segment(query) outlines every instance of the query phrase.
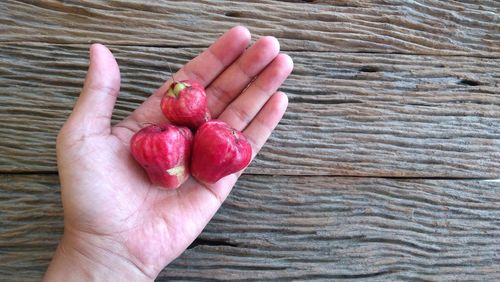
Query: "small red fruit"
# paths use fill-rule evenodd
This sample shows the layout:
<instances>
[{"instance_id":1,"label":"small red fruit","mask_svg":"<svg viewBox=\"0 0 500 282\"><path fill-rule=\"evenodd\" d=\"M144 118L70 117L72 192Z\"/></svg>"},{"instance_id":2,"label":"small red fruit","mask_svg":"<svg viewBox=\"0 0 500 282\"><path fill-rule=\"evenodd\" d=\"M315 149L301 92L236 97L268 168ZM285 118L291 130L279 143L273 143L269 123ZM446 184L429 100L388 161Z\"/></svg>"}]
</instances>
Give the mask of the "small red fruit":
<instances>
[{"instance_id":1,"label":"small red fruit","mask_svg":"<svg viewBox=\"0 0 500 282\"><path fill-rule=\"evenodd\" d=\"M200 126L211 118L208 110L206 94L203 86L195 81L187 80L172 83L161 101L161 108L163 113L168 120L174 124L182 126L186 126L194 130Z\"/></svg>"},{"instance_id":2,"label":"small red fruit","mask_svg":"<svg viewBox=\"0 0 500 282\"><path fill-rule=\"evenodd\" d=\"M197 131L194 137L191 164L191 173L198 181L206 183L214 183L223 177L241 170L247 166L251 160L252 150L250 145L242 133L232 128L224 122L216 120L212 120L202 125Z\"/></svg>"},{"instance_id":3,"label":"small red fruit","mask_svg":"<svg viewBox=\"0 0 500 282\"><path fill-rule=\"evenodd\" d=\"M144 128L137 132L132 138L130 142L131 152L136 161L145 169L152 183L156 184L168 189L174 189L180 186L189 176L189 169L190 153L193 136L190 130L185 127L178 127L168 124L162 125L152 125Z\"/></svg>"}]
</instances>

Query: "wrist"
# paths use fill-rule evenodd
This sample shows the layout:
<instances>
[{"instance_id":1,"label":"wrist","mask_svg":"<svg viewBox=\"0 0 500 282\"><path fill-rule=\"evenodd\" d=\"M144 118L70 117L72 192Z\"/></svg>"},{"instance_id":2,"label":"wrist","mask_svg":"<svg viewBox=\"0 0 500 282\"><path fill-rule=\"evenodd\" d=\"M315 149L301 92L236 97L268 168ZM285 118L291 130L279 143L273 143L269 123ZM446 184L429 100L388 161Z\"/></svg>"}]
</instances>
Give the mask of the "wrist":
<instances>
[{"instance_id":1,"label":"wrist","mask_svg":"<svg viewBox=\"0 0 500 282\"><path fill-rule=\"evenodd\" d=\"M76 235L70 235L66 230L58 246L47 271L44 277L43 281L143 281L153 281L154 277L147 276L134 262L119 254L117 250L120 247L111 242L103 242L106 240L91 242Z\"/></svg>"}]
</instances>

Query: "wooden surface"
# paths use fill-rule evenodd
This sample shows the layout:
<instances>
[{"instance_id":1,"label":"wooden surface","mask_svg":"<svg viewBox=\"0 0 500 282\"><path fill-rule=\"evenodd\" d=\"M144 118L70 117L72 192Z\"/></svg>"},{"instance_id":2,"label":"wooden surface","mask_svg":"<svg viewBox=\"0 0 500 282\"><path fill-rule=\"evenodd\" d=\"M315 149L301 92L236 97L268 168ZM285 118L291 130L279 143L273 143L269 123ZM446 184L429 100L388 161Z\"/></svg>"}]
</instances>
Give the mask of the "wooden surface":
<instances>
[{"instance_id":1,"label":"wooden surface","mask_svg":"<svg viewBox=\"0 0 500 282\"><path fill-rule=\"evenodd\" d=\"M122 0L109 2L83 1L26 1L4 0L0 9L0 21L6 25L2 32L2 42L40 42L70 44L97 41L110 44L173 47L207 46L223 31L238 23L249 26L256 35L276 35L288 50L317 51L401 53L422 54L471 54L489 56L500 53L499 14L500 2L492 0L469 1L472 3L462 3L445 1L351 0L332 1L328 0L256 1L159 1L146 4L141 1Z\"/></svg>"},{"instance_id":2,"label":"wooden surface","mask_svg":"<svg viewBox=\"0 0 500 282\"><path fill-rule=\"evenodd\" d=\"M296 69L282 88L290 97L289 110L266 146L236 187L227 202L190 249L163 271L157 281L226 279L270 280L350 279L363 280L500 280L500 182L494 180L500 177L500 4L496 1L320 1L230 1L171 1L167 2L113 1L7 1L0 2L0 242L0 280L37 281L44 272L63 228L55 156L55 135L70 111L85 75L89 42L100 42L109 46L118 59L122 75L122 89L114 117L115 121L127 115L169 76L167 61L176 69L193 57L225 30L237 24L246 24L256 38L267 34L278 37L283 51L291 55Z\"/></svg>"},{"instance_id":3,"label":"wooden surface","mask_svg":"<svg viewBox=\"0 0 500 282\"><path fill-rule=\"evenodd\" d=\"M443 180L329 177L297 177L246 175L240 180L227 201L195 243L159 276L158 281L194 279L308 279L313 278L336 279L348 278L391 279L397 280L414 278L447 280L500 278L498 271L498 254L500 242L499 218L500 184L482 180ZM19 272L25 278L42 273L62 231L62 209L59 203L58 179L56 175L3 175L0 187L2 203L8 207L0 216L3 227L0 246L4 253L0 258L1 276ZM30 256L21 252L36 254Z\"/></svg>"}]
</instances>

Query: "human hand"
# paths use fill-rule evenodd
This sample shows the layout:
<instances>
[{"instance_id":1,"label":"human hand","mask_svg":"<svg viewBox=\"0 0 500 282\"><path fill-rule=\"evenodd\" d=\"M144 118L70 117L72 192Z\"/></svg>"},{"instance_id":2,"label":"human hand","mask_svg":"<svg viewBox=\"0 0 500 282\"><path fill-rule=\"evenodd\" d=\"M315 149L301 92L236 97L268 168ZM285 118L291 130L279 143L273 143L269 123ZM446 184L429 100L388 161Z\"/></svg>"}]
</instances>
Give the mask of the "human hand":
<instances>
[{"instance_id":1,"label":"human hand","mask_svg":"<svg viewBox=\"0 0 500 282\"><path fill-rule=\"evenodd\" d=\"M111 52L104 45L94 44L90 50L90 65L84 86L71 114L59 134L57 142L57 155L64 215L64 234L45 277L46 280L67 280L68 274L74 280L85 279L138 281L143 280L153 280L164 267L182 253L200 233L227 197L238 178L240 173L231 174L212 185L203 185L191 177L177 190L166 190L152 185L144 171L132 157L129 150L129 139L146 123L166 123L160 109L160 100L172 81L168 80L133 113L112 128L110 120L120 85L120 76L118 66ZM282 117L287 106L286 94L275 92L292 71L293 63L287 55L279 54L279 44L274 37L263 37L245 51L250 41L250 34L245 27L235 27L227 32L205 51L188 63L174 75L177 80L194 79L206 86L209 107L212 117L222 120L244 133L252 146L254 158Z\"/></svg>"}]
</instances>

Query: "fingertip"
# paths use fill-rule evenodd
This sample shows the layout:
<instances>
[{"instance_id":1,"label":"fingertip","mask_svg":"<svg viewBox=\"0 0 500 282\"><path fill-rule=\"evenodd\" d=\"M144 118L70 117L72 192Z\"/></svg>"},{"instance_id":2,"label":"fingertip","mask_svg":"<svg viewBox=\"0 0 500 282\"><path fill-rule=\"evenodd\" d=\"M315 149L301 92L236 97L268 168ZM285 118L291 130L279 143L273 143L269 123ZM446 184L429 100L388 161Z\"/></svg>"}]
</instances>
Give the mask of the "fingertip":
<instances>
[{"instance_id":1,"label":"fingertip","mask_svg":"<svg viewBox=\"0 0 500 282\"><path fill-rule=\"evenodd\" d=\"M120 71L116 60L114 56L110 50L104 45L99 43L93 43L90 47L90 64L87 79L90 79L90 82L104 83L103 81L107 81L105 83L120 84Z\"/></svg>"},{"instance_id":2,"label":"fingertip","mask_svg":"<svg viewBox=\"0 0 500 282\"><path fill-rule=\"evenodd\" d=\"M261 37L258 41L262 44L267 48L271 50L274 54L278 54L280 49L280 44L278 40L273 36L263 36L265 37Z\"/></svg>"},{"instance_id":3,"label":"fingertip","mask_svg":"<svg viewBox=\"0 0 500 282\"><path fill-rule=\"evenodd\" d=\"M251 34L247 27L246 27L242 25L237 25L229 30L228 33L234 33L238 35L241 39L245 41L250 42L251 38Z\"/></svg>"},{"instance_id":4,"label":"fingertip","mask_svg":"<svg viewBox=\"0 0 500 282\"><path fill-rule=\"evenodd\" d=\"M224 67L228 65L241 55L250 43L250 33L246 27L242 26L237 26L232 28L226 32L217 40L211 45L209 49L210 53L216 57ZM211 81L207 81L207 83Z\"/></svg>"},{"instance_id":5,"label":"fingertip","mask_svg":"<svg viewBox=\"0 0 500 282\"><path fill-rule=\"evenodd\" d=\"M90 47L90 51L93 51L97 48L101 48L102 45L103 47L105 46L100 43L92 43Z\"/></svg>"},{"instance_id":6,"label":"fingertip","mask_svg":"<svg viewBox=\"0 0 500 282\"><path fill-rule=\"evenodd\" d=\"M287 54L283 53L280 53L279 56L281 57L282 63L287 70L289 70L289 73L291 73L293 69L294 65L293 59Z\"/></svg>"},{"instance_id":7,"label":"fingertip","mask_svg":"<svg viewBox=\"0 0 500 282\"><path fill-rule=\"evenodd\" d=\"M280 100L280 104L286 109L288 105L289 101L288 96L286 95L287 94L281 91L279 91L275 94L278 95Z\"/></svg>"},{"instance_id":8,"label":"fingertip","mask_svg":"<svg viewBox=\"0 0 500 282\"><path fill-rule=\"evenodd\" d=\"M273 96L272 98L273 100L273 109L272 111L278 114L283 115L286 110L288 106L288 97L285 93L281 91L277 91Z\"/></svg>"},{"instance_id":9,"label":"fingertip","mask_svg":"<svg viewBox=\"0 0 500 282\"><path fill-rule=\"evenodd\" d=\"M94 58L101 60L103 59L107 59L107 60L111 59L114 61L115 61L114 57L111 51L105 45L98 43L93 43L90 47L90 55L91 59Z\"/></svg>"},{"instance_id":10,"label":"fingertip","mask_svg":"<svg viewBox=\"0 0 500 282\"><path fill-rule=\"evenodd\" d=\"M92 62L93 61L94 61L96 50L97 49L99 48L98 43L93 43L89 48L89 59L91 64Z\"/></svg>"},{"instance_id":11,"label":"fingertip","mask_svg":"<svg viewBox=\"0 0 500 282\"><path fill-rule=\"evenodd\" d=\"M90 57L91 60L96 57L99 53L101 53L103 49L108 49L105 46L99 43L93 43L90 47L89 49Z\"/></svg>"}]
</instances>

